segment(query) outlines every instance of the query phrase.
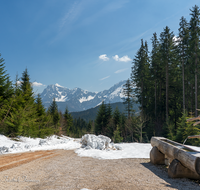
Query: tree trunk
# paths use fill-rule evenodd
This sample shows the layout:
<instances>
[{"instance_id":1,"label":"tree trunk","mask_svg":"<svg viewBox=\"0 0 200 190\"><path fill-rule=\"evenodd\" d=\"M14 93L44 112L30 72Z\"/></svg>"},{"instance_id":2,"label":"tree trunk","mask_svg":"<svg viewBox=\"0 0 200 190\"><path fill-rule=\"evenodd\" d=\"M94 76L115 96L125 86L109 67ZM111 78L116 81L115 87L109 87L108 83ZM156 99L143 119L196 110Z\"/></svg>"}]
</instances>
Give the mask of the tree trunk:
<instances>
[{"instance_id":1,"label":"tree trunk","mask_svg":"<svg viewBox=\"0 0 200 190\"><path fill-rule=\"evenodd\" d=\"M157 107L157 97L156 95L157 91L156 93L157 88L156 90L157 86L156 81L155 79L155 120L157 117L157 111L156 113L157 109L156 111Z\"/></svg>"},{"instance_id":2,"label":"tree trunk","mask_svg":"<svg viewBox=\"0 0 200 190\"><path fill-rule=\"evenodd\" d=\"M142 95L141 99L142 107L142 116L144 113L144 97L143 99L144 93L144 89L143 80L141 85L142 89Z\"/></svg>"},{"instance_id":3,"label":"tree trunk","mask_svg":"<svg viewBox=\"0 0 200 190\"><path fill-rule=\"evenodd\" d=\"M169 99L168 94L169 80L169 77L168 68L169 70L168 65L168 61L166 64L166 122L168 119L168 97Z\"/></svg>"},{"instance_id":4,"label":"tree trunk","mask_svg":"<svg viewBox=\"0 0 200 190\"><path fill-rule=\"evenodd\" d=\"M197 84L197 56L196 54L195 63L195 117L199 116L198 115L197 108L198 110L197 103L198 103L197 100L197 94L198 96L197 89L198 91Z\"/></svg>"},{"instance_id":5,"label":"tree trunk","mask_svg":"<svg viewBox=\"0 0 200 190\"><path fill-rule=\"evenodd\" d=\"M183 111L185 114L185 84L184 79L185 81L184 70L184 62L182 59L182 75L183 89Z\"/></svg>"}]
</instances>

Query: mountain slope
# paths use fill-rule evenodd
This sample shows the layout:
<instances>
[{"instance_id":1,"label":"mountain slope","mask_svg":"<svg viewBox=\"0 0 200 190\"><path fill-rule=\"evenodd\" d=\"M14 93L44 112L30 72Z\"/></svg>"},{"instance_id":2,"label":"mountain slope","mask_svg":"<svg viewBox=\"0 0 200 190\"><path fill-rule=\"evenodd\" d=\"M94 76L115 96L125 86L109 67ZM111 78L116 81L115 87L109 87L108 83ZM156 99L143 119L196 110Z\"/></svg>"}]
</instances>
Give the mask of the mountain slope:
<instances>
[{"instance_id":1,"label":"mountain slope","mask_svg":"<svg viewBox=\"0 0 200 190\"><path fill-rule=\"evenodd\" d=\"M71 89L64 87L63 87L58 84L52 85L48 85L41 94L41 97L45 108L48 108L54 97L57 103L58 107L58 109L62 112L64 112L67 106L69 111L72 112L82 111L85 110L96 107L96 106L100 105L103 100L107 103L123 102L122 101L123 93L122 95L123 85L124 85L126 81L125 80L116 84L109 89L96 93L98 92L91 92L77 88Z\"/></svg>"}]
</instances>

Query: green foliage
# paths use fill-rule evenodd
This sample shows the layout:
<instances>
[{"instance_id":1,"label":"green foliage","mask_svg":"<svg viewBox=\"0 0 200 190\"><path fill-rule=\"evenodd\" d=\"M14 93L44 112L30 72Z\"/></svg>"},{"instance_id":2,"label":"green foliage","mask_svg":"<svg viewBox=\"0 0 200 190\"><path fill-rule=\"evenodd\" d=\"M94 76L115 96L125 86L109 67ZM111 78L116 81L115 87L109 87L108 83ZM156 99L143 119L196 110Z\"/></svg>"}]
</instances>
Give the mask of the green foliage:
<instances>
[{"instance_id":1,"label":"green foliage","mask_svg":"<svg viewBox=\"0 0 200 190\"><path fill-rule=\"evenodd\" d=\"M114 132L114 134L113 139L115 143L123 142L122 141L123 139L124 138L120 136L120 133L118 125L116 129Z\"/></svg>"},{"instance_id":2,"label":"green foliage","mask_svg":"<svg viewBox=\"0 0 200 190\"><path fill-rule=\"evenodd\" d=\"M58 129L59 123L60 118L57 105L55 99L56 98L54 98L49 108L49 113L52 117L55 130L56 129Z\"/></svg>"},{"instance_id":3,"label":"green foliage","mask_svg":"<svg viewBox=\"0 0 200 190\"><path fill-rule=\"evenodd\" d=\"M186 135L185 132L189 125L186 120L187 120L187 114L185 113L183 113L182 117L179 119L178 126L176 133L176 135L175 140L180 143L183 143L187 136L186 137L187 133Z\"/></svg>"},{"instance_id":4,"label":"green foliage","mask_svg":"<svg viewBox=\"0 0 200 190\"><path fill-rule=\"evenodd\" d=\"M131 83L130 79L128 79L124 86L122 94L126 97L122 98L123 99L123 103L126 105L126 109L128 118L130 118L131 114L134 112L133 107L133 93L132 95L133 91L133 87Z\"/></svg>"},{"instance_id":5,"label":"green foliage","mask_svg":"<svg viewBox=\"0 0 200 190\"><path fill-rule=\"evenodd\" d=\"M70 133L71 128L72 130L73 124L73 119L67 108L67 106L64 114L64 130L68 136Z\"/></svg>"},{"instance_id":6,"label":"green foliage","mask_svg":"<svg viewBox=\"0 0 200 190\"><path fill-rule=\"evenodd\" d=\"M97 135L101 134L105 134L105 130L108 123L107 112L106 106L104 102L102 102L101 106L99 108L97 116L95 122L95 132Z\"/></svg>"}]
</instances>

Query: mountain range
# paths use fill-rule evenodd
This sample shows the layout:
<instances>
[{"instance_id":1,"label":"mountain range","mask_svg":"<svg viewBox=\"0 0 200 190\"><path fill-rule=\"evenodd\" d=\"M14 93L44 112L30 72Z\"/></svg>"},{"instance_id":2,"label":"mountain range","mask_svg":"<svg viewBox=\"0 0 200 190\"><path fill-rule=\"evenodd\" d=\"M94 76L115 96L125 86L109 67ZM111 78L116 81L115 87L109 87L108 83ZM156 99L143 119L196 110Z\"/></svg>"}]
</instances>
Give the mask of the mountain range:
<instances>
[{"instance_id":1,"label":"mountain range","mask_svg":"<svg viewBox=\"0 0 200 190\"><path fill-rule=\"evenodd\" d=\"M99 92L90 92L86 90L82 90L81 88L77 88L71 89L61 86L58 84L52 85L48 85L43 91L40 95L41 95L42 101L46 109L47 109L52 102L54 98L58 106L58 110L64 113L67 106L69 112L76 112L83 111L88 109L93 108L99 105L104 101L106 103L111 103L122 102L122 99L124 96L122 92L123 90L123 86L126 82L126 80L122 81L121 81L110 88L110 89Z\"/></svg>"}]
</instances>

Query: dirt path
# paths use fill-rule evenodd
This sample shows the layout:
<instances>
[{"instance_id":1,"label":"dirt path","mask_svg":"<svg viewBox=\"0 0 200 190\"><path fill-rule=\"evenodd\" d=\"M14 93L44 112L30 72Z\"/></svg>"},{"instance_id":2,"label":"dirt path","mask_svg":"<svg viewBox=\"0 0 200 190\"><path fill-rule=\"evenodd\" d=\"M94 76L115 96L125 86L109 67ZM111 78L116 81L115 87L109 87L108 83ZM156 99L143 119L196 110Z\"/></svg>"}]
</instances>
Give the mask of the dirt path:
<instances>
[{"instance_id":1,"label":"dirt path","mask_svg":"<svg viewBox=\"0 0 200 190\"><path fill-rule=\"evenodd\" d=\"M54 150L52 151L41 151L0 156L0 189L5 190L41 190L62 189L79 190L83 188L94 190L149 190L160 189L164 190L169 189L181 189L185 190L190 189L200 189L199 184L187 179L169 179L165 168L155 166L149 163L149 159L131 159L109 160L102 160L85 157L79 157L71 150Z\"/></svg>"}]
</instances>

